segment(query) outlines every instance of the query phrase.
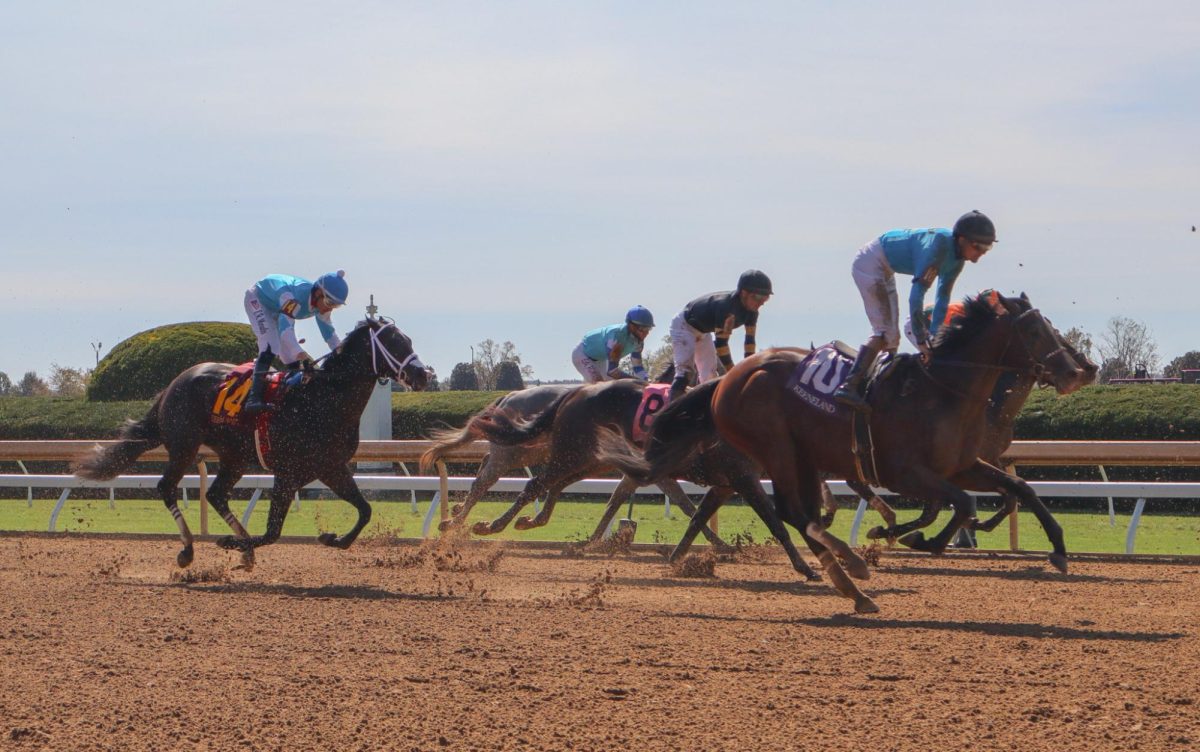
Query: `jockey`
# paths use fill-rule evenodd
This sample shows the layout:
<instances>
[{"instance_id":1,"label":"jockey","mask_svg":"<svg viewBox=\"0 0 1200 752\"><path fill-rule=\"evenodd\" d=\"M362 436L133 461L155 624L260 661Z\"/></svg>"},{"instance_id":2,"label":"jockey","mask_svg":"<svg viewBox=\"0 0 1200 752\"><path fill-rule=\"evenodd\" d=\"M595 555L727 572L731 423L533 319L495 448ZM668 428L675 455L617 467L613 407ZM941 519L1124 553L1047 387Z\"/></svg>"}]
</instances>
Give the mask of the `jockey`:
<instances>
[{"instance_id":1,"label":"jockey","mask_svg":"<svg viewBox=\"0 0 1200 752\"><path fill-rule=\"evenodd\" d=\"M272 274L255 283L245 293L245 308L258 343L259 354L255 363L252 386L242 409L244 413L251 415L274 407L263 402L266 375L276 354L286 364L293 367L313 360L301 347L295 333L294 321L315 316L319 330L331 351L339 346L340 340L331 322L330 313L347 301L348 289L343 269L322 275L314 282L288 275Z\"/></svg>"},{"instance_id":2,"label":"jockey","mask_svg":"<svg viewBox=\"0 0 1200 752\"><path fill-rule=\"evenodd\" d=\"M632 378L649 380L642 361L643 342L655 324L651 311L639 305L628 311L624 324L615 324L591 330L585 334L582 341L572 353L572 362L587 384L632 377L619 370L619 362L626 353L630 355L633 374Z\"/></svg>"},{"instance_id":3,"label":"jockey","mask_svg":"<svg viewBox=\"0 0 1200 752\"><path fill-rule=\"evenodd\" d=\"M771 280L760 270L748 270L740 276L736 290L708 294L691 301L671 322L670 333L675 369L675 377L671 387L671 400L685 392L690 375L695 372L700 382L712 379L718 375L718 359L727 371L733 366L728 343L733 330L745 325L744 358L753 355L756 350L755 336L759 310L773 294Z\"/></svg>"},{"instance_id":4,"label":"jockey","mask_svg":"<svg viewBox=\"0 0 1200 752\"><path fill-rule=\"evenodd\" d=\"M923 356L928 356L932 337L944 320L953 286L967 260L975 264L997 242L995 226L987 216L976 210L960 216L953 228L903 229L889 231L860 249L852 266L852 275L862 297L874 333L859 352L847 380L834 393L835 400L859 410L866 409L862 388L865 375L881 349L895 353L900 341L898 302L895 280L895 273L912 275L913 279L908 304L914 335ZM926 293L936 279L938 283L932 317L928 326L922 314Z\"/></svg>"}]
</instances>

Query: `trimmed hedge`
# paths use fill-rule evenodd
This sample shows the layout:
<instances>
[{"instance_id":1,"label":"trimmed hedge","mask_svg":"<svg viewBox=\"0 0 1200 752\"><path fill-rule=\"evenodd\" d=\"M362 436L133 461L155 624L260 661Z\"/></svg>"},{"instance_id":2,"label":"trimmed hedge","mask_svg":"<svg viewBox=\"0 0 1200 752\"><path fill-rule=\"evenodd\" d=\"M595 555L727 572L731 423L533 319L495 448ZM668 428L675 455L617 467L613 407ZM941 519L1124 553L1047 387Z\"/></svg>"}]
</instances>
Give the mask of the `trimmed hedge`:
<instances>
[{"instance_id":1,"label":"trimmed hedge","mask_svg":"<svg viewBox=\"0 0 1200 752\"><path fill-rule=\"evenodd\" d=\"M257 354L256 340L248 324L221 322L193 322L163 326L138 333L118 344L101 360L91 378L87 391L87 399L94 401L111 401L151 399L184 370L198 363L209 361L239 363L254 359Z\"/></svg>"},{"instance_id":2,"label":"trimmed hedge","mask_svg":"<svg viewBox=\"0 0 1200 752\"><path fill-rule=\"evenodd\" d=\"M1017 439L1081 440L1200 440L1200 385L1160 385L1092 386L1067 397L1057 397L1050 389L1033 393L1017 421ZM0 439L81 439L114 437L125 418L141 419L150 406L150 401L97 402L57 397L0 397ZM490 403L504 392L457 392L399 393L392 394L393 438L400 439L426 438L432 429L462 426L469 417Z\"/></svg>"}]
</instances>

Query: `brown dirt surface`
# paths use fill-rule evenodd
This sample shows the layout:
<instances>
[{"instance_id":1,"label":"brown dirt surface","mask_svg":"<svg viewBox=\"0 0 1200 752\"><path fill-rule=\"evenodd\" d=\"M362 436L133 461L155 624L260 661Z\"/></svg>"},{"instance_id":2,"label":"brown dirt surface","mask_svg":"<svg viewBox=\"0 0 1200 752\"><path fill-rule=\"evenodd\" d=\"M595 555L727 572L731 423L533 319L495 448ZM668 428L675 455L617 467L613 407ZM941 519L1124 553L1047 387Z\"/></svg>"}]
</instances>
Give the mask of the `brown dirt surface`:
<instances>
[{"instance_id":1,"label":"brown dirt surface","mask_svg":"<svg viewBox=\"0 0 1200 752\"><path fill-rule=\"evenodd\" d=\"M256 570L237 570L237 555L198 542L193 574L181 576L173 565L178 542L165 539L3 536L0 544L0 750L434 750L438 749L633 750L1185 750L1200 749L1200 568L1195 564L1077 562L1065 577L1032 559L953 555L937 559L884 552L865 587L883 613L862 617L825 582L804 584L780 555L766 562L719 558L712 578L678 578L659 554L642 548L614 558L487 544L361 545L344 552L309 543L284 543L259 550Z\"/></svg>"}]
</instances>

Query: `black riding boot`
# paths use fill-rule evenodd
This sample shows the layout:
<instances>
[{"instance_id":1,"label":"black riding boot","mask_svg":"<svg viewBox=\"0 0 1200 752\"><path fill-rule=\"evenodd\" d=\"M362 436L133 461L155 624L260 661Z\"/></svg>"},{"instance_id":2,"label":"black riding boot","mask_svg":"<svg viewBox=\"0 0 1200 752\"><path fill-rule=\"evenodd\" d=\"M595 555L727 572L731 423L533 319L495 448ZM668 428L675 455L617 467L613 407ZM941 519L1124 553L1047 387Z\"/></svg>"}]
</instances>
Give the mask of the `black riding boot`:
<instances>
[{"instance_id":1,"label":"black riding boot","mask_svg":"<svg viewBox=\"0 0 1200 752\"><path fill-rule=\"evenodd\" d=\"M274 356L272 352L268 350L262 353L256 361L253 373L252 382L247 398L242 407L243 414L254 416L261 412L272 412L276 411L276 406L263 401L267 374Z\"/></svg>"},{"instance_id":2,"label":"black riding boot","mask_svg":"<svg viewBox=\"0 0 1200 752\"><path fill-rule=\"evenodd\" d=\"M879 347L868 344L860 348L855 361L846 380L832 395L835 400L856 410L864 411L869 409L863 394L865 375L873 363L879 351Z\"/></svg>"},{"instance_id":3,"label":"black riding boot","mask_svg":"<svg viewBox=\"0 0 1200 752\"><path fill-rule=\"evenodd\" d=\"M668 402L672 402L685 393L688 381L688 375L685 373L675 377L672 382L670 392L668 398Z\"/></svg>"}]
</instances>

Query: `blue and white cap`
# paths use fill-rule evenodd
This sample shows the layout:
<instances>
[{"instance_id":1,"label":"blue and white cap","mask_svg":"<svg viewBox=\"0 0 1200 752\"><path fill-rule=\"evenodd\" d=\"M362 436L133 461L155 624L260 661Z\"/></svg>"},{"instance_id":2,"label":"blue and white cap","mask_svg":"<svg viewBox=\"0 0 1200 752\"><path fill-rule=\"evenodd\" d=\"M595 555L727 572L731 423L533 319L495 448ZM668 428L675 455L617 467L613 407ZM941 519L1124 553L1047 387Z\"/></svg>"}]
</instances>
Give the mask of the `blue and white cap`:
<instances>
[{"instance_id":1,"label":"blue and white cap","mask_svg":"<svg viewBox=\"0 0 1200 752\"><path fill-rule=\"evenodd\" d=\"M345 270L339 270L321 275L316 281L315 286L320 289L331 303L338 305L344 305L348 297L348 285L344 278Z\"/></svg>"}]
</instances>

